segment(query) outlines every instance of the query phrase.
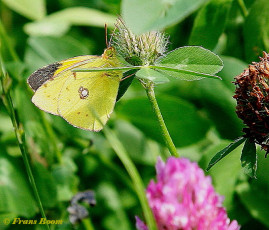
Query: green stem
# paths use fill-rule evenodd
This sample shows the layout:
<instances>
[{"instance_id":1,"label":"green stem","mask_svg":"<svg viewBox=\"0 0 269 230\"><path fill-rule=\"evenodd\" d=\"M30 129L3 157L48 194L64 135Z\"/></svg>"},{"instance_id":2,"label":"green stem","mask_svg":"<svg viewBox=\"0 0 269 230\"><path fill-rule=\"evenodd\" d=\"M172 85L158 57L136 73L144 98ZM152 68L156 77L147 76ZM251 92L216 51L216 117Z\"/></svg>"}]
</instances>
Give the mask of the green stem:
<instances>
[{"instance_id":1,"label":"green stem","mask_svg":"<svg viewBox=\"0 0 269 230\"><path fill-rule=\"evenodd\" d=\"M245 19L248 15L248 11L244 2L244 0L237 0L237 2L244 17Z\"/></svg>"},{"instance_id":2,"label":"green stem","mask_svg":"<svg viewBox=\"0 0 269 230\"><path fill-rule=\"evenodd\" d=\"M153 82L146 82L146 84L143 84L146 90L148 98L152 106L154 112L156 116L160 126L163 138L165 142L167 147L172 155L176 157L179 157L179 155L175 146L170 135L166 126L163 118L159 107L155 96L154 90L154 86Z\"/></svg>"},{"instance_id":3,"label":"green stem","mask_svg":"<svg viewBox=\"0 0 269 230\"><path fill-rule=\"evenodd\" d=\"M39 194L36 186L32 171L30 165L29 161L28 156L25 145L25 137L23 134L21 138L22 142L20 143L19 141L19 144L23 159L27 172L29 179L30 182L34 192L39 209L41 213L42 218L43 218L47 219L44 210ZM49 226L46 222L46 228L49 230L50 230ZM18 142L19 140L17 136Z\"/></svg>"},{"instance_id":4,"label":"green stem","mask_svg":"<svg viewBox=\"0 0 269 230\"><path fill-rule=\"evenodd\" d=\"M12 100L9 91L10 84L7 82L9 82L9 78L5 72L3 68L0 72L2 72L1 75L1 80L3 95L2 95L5 106L6 106L13 124L14 129L15 133L19 146L23 159L29 179L31 185L33 189L34 194L36 198L37 203L41 213L42 218L46 218L46 217L36 185L30 165L28 157L27 149L25 140L25 136L24 131L22 126L19 126L19 122L16 117L14 108ZM48 230L50 229L47 223L46 225L46 226ZM2 60L0 58L0 64L2 64Z\"/></svg>"},{"instance_id":5,"label":"green stem","mask_svg":"<svg viewBox=\"0 0 269 230\"><path fill-rule=\"evenodd\" d=\"M103 131L107 139L125 167L132 180L136 192L143 210L147 225L150 230L157 230L156 222L155 221L153 214L149 206L146 196L143 182L135 166L129 157L128 154L123 146L114 133L106 127L105 127Z\"/></svg>"}]
</instances>

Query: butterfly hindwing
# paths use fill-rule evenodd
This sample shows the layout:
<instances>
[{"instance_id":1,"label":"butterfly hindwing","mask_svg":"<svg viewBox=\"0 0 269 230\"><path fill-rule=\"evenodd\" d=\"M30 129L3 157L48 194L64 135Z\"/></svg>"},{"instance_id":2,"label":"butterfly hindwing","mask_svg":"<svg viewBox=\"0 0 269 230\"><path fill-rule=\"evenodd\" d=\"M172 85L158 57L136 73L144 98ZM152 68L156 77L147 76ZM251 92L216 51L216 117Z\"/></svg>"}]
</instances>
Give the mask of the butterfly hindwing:
<instances>
[{"instance_id":1,"label":"butterfly hindwing","mask_svg":"<svg viewBox=\"0 0 269 230\"><path fill-rule=\"evenodd\" d=\"M87 73L77 72L75 75L67 79L63 86L58 99L58 113L73 126L93 131L100 131L109 118L114 108L118 91L120 80L122 73L118 72L113 72L109 73L105 72L95 72Z\"/></svg>"}]
</instances>

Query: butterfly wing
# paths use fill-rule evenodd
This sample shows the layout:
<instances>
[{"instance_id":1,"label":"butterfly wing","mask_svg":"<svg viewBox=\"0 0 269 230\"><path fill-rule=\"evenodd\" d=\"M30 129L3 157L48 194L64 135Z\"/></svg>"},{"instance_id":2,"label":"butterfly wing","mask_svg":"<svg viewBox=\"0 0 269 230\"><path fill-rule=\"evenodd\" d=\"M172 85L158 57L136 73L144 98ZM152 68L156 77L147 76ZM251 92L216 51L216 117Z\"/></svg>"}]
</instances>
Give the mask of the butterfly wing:
<instances>
[{"instance_id":1,"label":"butterfly wing","mask_svg":"<svg viewBox=\"0 0 269 230\"><path fill-rule=\"evenodd\" d=\"M121 72L112 71L114 72L89 72L87 73L79 72L67 79L63 86L58 99L58 113L73 126L84 129L93 131L97 131L101 130L113 111L118 91L120 80L122 76ZM102 60L101 60L98 66L102 66ZM82 68L89 68L93 65L89 67L86 65Z\"/></svg>"},{"instance_id":2,"label":"butterfly wing","mask_svg":"<svg viewBox=\"0 0 269 230\"><path fill-rule=\"evenodd\" d=\"M34 96L32 97L32 101L36 106L45 111L51 113L55 115L59 115L57 109L58 103L57 103L60 92L65 81L73 74L71 71L74 68L79 67L85 64L100 60L102 58L97 56L86 55L84 56L80 56L64 60L60 62L57 62L41 68L34 72L28 79L28 84L35 92Z\"/></svg>"}]
</instances>

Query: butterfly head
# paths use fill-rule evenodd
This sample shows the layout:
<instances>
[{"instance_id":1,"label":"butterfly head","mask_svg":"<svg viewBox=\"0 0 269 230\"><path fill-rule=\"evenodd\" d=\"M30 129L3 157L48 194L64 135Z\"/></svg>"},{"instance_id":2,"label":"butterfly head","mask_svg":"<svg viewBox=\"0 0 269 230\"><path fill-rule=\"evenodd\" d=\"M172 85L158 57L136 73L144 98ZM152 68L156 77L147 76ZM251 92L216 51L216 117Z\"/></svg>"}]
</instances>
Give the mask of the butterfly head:
<instances>
[{"instance_id":1,"label":"butterfly head","mask_svg":"<svg viewBox=\"0 0 269 230\"><path fill-rule=\"evenodd\" d=\"M104 59L111 59L116 58L116 51L114 47L108 47L104 52L102 56Z\"/></svg>"}]
</instances>

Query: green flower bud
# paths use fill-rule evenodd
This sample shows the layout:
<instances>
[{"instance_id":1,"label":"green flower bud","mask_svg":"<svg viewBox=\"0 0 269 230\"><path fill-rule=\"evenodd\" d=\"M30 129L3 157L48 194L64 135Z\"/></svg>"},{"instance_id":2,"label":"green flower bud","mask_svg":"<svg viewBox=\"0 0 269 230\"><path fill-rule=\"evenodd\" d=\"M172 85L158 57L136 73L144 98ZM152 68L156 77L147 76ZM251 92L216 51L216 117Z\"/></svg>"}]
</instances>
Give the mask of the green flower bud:
<instances>
[{"instance_id":1,"label":"green flower bud","mask_svg":"<svg viewBox=\"0 0 269 230\"><path fill-rule=\"evenodd\" d=\"M165 34L158 31L153 31L140 35L136 35L131 32L126 26L124 22L119 18L116 25L116 30L113 35L110 45L114 47L121 56L128 62L133 65L152 65L158 57L162 56L166 52L168 43L168 38Z\"/></svg>"}]
</instances>

